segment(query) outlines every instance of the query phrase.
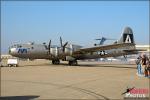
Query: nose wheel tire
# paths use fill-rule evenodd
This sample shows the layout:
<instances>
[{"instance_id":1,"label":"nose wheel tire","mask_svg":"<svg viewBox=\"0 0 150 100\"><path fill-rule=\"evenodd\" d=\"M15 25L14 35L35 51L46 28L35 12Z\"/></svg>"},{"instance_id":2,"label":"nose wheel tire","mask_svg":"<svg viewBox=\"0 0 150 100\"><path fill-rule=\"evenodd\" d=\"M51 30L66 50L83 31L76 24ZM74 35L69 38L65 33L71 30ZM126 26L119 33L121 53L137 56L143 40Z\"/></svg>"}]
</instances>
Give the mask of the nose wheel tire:
<instances>
[{"instance_id":1,"label":"nose wheel tire","mask_svg":"<svg viewBox=\"0 0 150 100\"><path fill-rule=\"evenodd\" d=\"M60 64L60 61L58 60L52 60L52 64L56 64L54 65Z\"/></svg>"}]
</instances>

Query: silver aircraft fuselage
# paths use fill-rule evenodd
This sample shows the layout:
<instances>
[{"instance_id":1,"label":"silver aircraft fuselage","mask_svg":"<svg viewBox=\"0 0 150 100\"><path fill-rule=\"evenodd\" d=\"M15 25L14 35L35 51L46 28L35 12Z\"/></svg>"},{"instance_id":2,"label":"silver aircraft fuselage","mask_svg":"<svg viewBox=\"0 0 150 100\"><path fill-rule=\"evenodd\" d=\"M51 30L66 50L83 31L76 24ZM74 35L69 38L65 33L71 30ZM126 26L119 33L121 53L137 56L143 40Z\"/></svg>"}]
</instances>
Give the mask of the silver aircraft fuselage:
<instances>
[{"instance_id":1,"label":"silver aircraft fuselage","mask_svg":"<svg viewBox=\"0 0 150 100\"><path fill-rule=\"evenodd\" d=\"M128 52L128 53L123 50L129 49L127 50L131 50L135 49L135 45L133 44L129 44L125 43L123 44L116 44L118 45L113 47L115 48L105 49L105 48L98 51L91 52L80 54L73 54L71 53L83 47L79 46L70 44L69 43L65 49L65 53L62 53L61 48L57 46L52 46L50 50L50 54L48 54L48 50L46 45L38 44L19 44L11 47L9 51L12 56L15 56L21 58L38 59L50 59L50 60L58 58L59 59L63 59L67 56L71 56L76 58L77 60L86 59L104 58L109 57L114 57L126 55L132 54L136 54L138 52ZM110 45L108 46L113 46L114 44Z\"/></svg>"}]
</instances>

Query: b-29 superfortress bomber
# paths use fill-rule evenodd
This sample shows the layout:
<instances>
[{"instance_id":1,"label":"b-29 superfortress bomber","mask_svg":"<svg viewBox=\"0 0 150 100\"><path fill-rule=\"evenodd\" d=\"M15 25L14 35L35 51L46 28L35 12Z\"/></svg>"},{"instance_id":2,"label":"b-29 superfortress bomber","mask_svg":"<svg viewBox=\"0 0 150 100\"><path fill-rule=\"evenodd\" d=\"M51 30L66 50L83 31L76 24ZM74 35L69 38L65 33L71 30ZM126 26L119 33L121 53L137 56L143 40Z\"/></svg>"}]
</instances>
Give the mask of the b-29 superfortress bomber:
<instances>
[{"instance_id":1,"label":"b-29 superfortress bomber","mask_svg":"<svg viewBox=\"0 0 150 100\"><path fill-rule=\"evenodd\" d=\"M52 61L52 64L60 64L60 60L67 61L69 65L77 65L77 60L92 59L100 58L113 57L124 56L128 55L137 54L140 50L136 49L135 45L133 32L131 28L130 27L126 27L123 32L121 37L120 40L114 42L114 43L107 45L102 45L91 47L85 48L82 46L73 44L66 42L63 44L61 36L60 39L60 46L54 45L51 44L51 40L50 40L48 45L44 44L36 44L32 43L26 44L14 44L13 46L9 47L9 54L11 54L13 56L26 59L48 59Z\"/></svg>"}]
</instances>

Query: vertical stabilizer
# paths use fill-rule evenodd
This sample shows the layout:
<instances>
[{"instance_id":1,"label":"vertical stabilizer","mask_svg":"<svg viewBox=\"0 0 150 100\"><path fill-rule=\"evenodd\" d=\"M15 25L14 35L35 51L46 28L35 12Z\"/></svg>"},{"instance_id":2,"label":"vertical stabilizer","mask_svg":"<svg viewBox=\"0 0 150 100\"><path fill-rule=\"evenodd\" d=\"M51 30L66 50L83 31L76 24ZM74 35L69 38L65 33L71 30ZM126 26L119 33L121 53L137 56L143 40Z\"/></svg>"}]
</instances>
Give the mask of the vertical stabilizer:
<instances>
[{"instance_id":1,"label":"vertical stabilizer","mask_svg":"<svg viewBox=\"0 0 150 100\"><path fill-rule=\"evenodd\" d=\"M121 39L117 42L120 43L135 43L134 40L133 32L131 28L129 27L125 27L122 34Z\"/></svg>"}]
</instances>

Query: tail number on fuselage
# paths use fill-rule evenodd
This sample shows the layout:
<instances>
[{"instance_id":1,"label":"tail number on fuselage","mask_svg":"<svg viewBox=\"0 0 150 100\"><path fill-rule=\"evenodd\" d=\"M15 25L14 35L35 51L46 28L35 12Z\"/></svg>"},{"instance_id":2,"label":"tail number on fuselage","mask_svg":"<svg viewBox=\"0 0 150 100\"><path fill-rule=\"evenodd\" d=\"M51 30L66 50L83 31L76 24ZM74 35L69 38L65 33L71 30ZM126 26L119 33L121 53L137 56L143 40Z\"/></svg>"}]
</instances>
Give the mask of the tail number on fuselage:
<instances>
[{"instance_id":1,"label":"tail number on fuselage","mask_svg":"<svg viewBox=\"0 0 150 100\"><path fill-rule=\"evenodd\" d=\"M21 48L19 48L18 51L18 53L27 53L27 49Z\"/></svg>"}]
</instances>

